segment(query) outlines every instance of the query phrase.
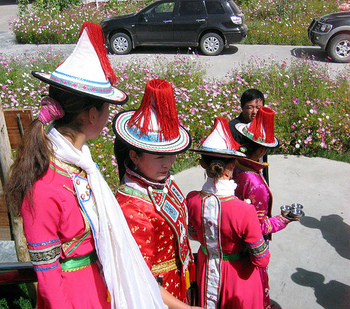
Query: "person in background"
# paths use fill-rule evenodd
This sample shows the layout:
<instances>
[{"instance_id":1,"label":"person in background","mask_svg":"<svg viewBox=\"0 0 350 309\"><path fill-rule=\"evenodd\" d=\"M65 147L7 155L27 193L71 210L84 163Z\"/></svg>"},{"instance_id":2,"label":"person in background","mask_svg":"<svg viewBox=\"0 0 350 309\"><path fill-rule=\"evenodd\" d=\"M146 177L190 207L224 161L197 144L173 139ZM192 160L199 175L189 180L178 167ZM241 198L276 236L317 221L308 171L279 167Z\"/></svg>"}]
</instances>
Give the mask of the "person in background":
<instances>
[{"instance_id":1,"label":"person in background","mask_svg":"<svg viewBox=\"0 0 350 309\"><path fill-rule=\"evenodd\" d=\"M278 141L274 135L274 114L273 110L267 107L263 106L258 111L251 123L245 124L240 123L236 124L236 129L243 137L239 140L244 144L238 149L243 150L247 157L237 159L236 167L233 174L233 180L238 184L235 192L237 197L243 200L250 202L256 209L260 223L262 233L268 242L271 238L271 234L280 231L286 227L290 220L281 214L276 216L271 216L272 204L272 195L268 185L265 180L262 174L262 169L266 168L267 163L261 163L260 160L268 148L272 148L278 146ZM270 303L267 267L259 269L264 290L264 309L270 309Z\"/></svg>"},{"instance_id":2,"label":"person in background","mask_svg":"<svg viewBox=\"0 0 350 309\"><path fill-rule=\"evenodd\" d=\"M116 82L117 78L109 62L104 44L102 30L99 25L87 22L83 24L77 45L72 54L51 73L32 71L33 76L49 84L49 95L42 100L38 116L25 133L14 162L6 189L6 200L13 214L22 216L25 236L27 240L30 257L38 278L37 301L37 308L63 309L150 308L166 308L162 300L158 286L142 257L126 223L125 219L114 196L92 158L86 141L97 138L108 120L110 104L124 104L128 98L126 94L113 86ZM43 126L51 124L46 133Z\"/></svg>"},{"instance_id":3,"label":"person in background","mask_svg":"<svg viewBox=\"0 0 350 309\"><path fill-rule=\"evenodd\" d=\"M255 117L258 111L261 107L265 105L265 99L263 93L257 89L252 88L245 91L242 95L240 100L242 112L239 115L239 116L229 121L229 126L233 137L240 145L244 141L244 137L237 131L235 127L237 123L242 123L247 124L251 122ZM263 170L263 174L265 179L267 183L269 183L268 172L268 167L266 166ZM267 152L261 159L261 162L267 163Z\"/></svg>"},{"instance_id":4,"label":"person in background","mask_svg":"<svg viewBox=\"0 0 350 309\"><path fill-rule=\"evenodd\" d=\"M267 266L270 258L268 247L263 236L254 206L238 199L234 194L236 185L232 178L236 160L245 155L237 151L239 145L233 139L226 119L218 117L211 132L203 142L200 149L192 149L201 155L200 164L205 170L208 176L207 180L200 191L192 191L186 196L189 216L189 233L192 238L199 241L201 245L198 254L196 267L197 271L197 281L199 288L200 305L205 308L236 309L263 309L263 292L258 268Z\"/></svg>"},{"instance_id":5,"label":"person in background","mask_svg":"<svg viewBox=\"0 0 350 309\"><path fill-rule=\"evenodd\" d=\"M135 111L127 111L119 113L115 118L113 124L113 129L116 135L115 146L115 153L117 160L121 184L116 195L130 229L148 266L161 287L161 291L164 302L170 308L190 308L191 301L190 288L195 279L195 267L189 241L187 227L187 207L185 199L180 189L175 183L169 171L176 158L176 154L186 151L192 142L189 134L179 123L172 85L167 81L160 79L155 79L147 82L144 95L140 107Z\"/></svg>"}]
</instances>

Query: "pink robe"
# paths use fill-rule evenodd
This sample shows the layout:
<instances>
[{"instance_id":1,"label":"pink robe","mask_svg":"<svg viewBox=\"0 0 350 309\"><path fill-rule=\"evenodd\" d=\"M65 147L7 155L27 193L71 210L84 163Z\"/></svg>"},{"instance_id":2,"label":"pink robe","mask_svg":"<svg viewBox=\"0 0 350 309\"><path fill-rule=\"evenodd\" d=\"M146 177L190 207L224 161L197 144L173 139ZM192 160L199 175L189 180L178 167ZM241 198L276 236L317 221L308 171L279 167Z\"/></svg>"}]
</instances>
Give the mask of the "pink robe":
<instances>
[{"instance_id":1,"label":"pink robe","mask_svg":"<svg viewBox=\"0 0 350 309\"><path fill-rule=\"evenodd\" d=\"M272 217L271 215L272 201L272 194L261 172L264 164L257 163L253 162L249 165L247 161L247 165L243 165L242 163L237 163L234 171L233 178L237 185L235 192L236 196L242 200L246 200L249 199L256 209L260 223L262 232L266 239L271 239L271 234L284 229L289 222L289 220L280 215ZM271 308L270 306L269 289L267 268L260 269L260 273L264 291L264 308L267 309Z\"/></svg>"},{"instance_id":2,"label":"pink robe","mask_svg":"<svg viewBox=\"0 0 350 309\"><path fill-rule=\"evenodd\" d=\"M266 267L269 261L270 255L261 230L254 207L240 200L233 195L234 190L230 190L231 194L220 195L220 190L215 194L202 191L191 191L187 196L187 202L189 214L189 232L193 239L198 240L201 244L197 259L197 281L199 288L200 307L209 308L230 308L259 309L263 308L263 294L258 267ZM209 177L208 182L213 181Z\"/></svg>"},{"instance_id":3,"label":"pink robe","mask_svg":"<svg viewBox=\"0 0 350 309\"><path fill-rule=\"evenodd\" d=\"M81 269L72 271L62 271L61 262L67 258L84 256L94 251L95 247L90 225L87 218L82 212L77 201L71 177L61 163L54 164L52 161L46 174L35 183L33 199L34 211L27 198L24 199L21 211L24 227L24 232L28 243L31 259L38 277L38 299L37 308L64 309L76 308L89 309L110 308L110 304L107 300L107 289L103 279L100 274L100 263L96 261ZM76 167L68 165L74 172L78 172Z\"/></svg>"}]
</instances>

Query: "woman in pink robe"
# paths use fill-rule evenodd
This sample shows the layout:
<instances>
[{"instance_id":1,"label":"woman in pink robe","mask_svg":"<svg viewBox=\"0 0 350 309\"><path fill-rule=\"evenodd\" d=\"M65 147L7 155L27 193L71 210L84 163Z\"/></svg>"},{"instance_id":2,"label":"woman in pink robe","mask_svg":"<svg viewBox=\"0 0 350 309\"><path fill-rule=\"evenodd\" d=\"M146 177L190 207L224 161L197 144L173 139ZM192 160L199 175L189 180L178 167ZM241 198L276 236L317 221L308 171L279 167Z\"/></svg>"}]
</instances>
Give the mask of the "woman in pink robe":
<instances>
[{"instance_id":1,"label":"woman in pink robe","mask_svg":"<svg viewBox=\"0 0 350 309\"><path fill-rule=\"evenodd\" d=\"M269 107L261 107L252 122L248 124L237 124L236 128L245 139L244 146L239 149L243 149L248 158L238 158L236 166L233 175L233 180L237 183L237 187L235 193L237 197L252 204L255 208L257 212L262 232L267 242L271 239L271 234L279 231L285 228L290 221L282 215L271 216L272 202L272 195L268 186L262 173L263 168L267 167L269 163L264 163L260 160L265 154L268 147L276 147L278 142L274 135L274 113ZM259 269L264 292L264 309L271 309L270 301L268 277L267 268L265 267Z\"/></svg>"}]
</instances>

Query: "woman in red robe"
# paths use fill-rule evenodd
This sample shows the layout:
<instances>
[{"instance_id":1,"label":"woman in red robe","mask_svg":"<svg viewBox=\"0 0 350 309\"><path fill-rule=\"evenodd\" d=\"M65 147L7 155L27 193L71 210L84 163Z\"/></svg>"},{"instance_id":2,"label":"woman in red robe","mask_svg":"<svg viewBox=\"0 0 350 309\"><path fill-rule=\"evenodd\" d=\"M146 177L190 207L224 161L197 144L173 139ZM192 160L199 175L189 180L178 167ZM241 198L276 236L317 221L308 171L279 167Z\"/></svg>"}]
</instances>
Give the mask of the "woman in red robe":
<instances>
[{"instance_id":1,"label":"woman in red robe","mask_svg":"<svg viewBox=\"0 0 350 309\"><path fill-rule=\"evenodd\" d=\"M240 146L234 141L229 129L227 120L223 118L216 118L214 128L202 144L201 148L195 151L201 154L200 164L206 171L208 178L201 191L192 191L186 196L189 212L189 232L192 237L200 242L201 246L198 253L197 272L197 280L199 287L200 305L206 308L244 308L259 309L263 308L263 294L258 267L266 267L269 261L270 255L267 245L262 235L259 222L254 207L238 199L234 194L236 185L231 178L235 164L236 158L244 155L235 150Z\"/></svg>"},{"instance_id":2,"label":"woman in red robe","mask_svg":"<svg viewBox=\"0 0 350 309\"><path fill-rule=\"evenodd\" d=\"M195 279L194 261L189 243L187 227L187 208L185 198L179 188L175 183L169 171L175 160L177 154L187 150L191 143L191 139L188 133L179 123L174 95L171 84L164 80L157 79L147 82L142 102L138 110L122 112L115 117L113 127L116 136L115 149L121 183L116 195L130 229L146 262L160 286L164 302L171 308L189 308L192 303L190 287Z\"/></svg>"}]
</instances>

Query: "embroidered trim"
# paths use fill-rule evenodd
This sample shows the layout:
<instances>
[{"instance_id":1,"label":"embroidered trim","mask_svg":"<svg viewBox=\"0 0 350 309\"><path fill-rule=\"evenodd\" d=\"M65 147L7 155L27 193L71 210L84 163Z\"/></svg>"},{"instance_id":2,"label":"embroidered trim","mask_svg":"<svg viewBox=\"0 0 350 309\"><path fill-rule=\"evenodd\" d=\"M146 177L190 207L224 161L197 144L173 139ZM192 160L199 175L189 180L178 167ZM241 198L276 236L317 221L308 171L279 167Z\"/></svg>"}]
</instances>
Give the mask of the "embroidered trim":
<instances>
[{"instance_id":1,"label":"embroidered trim","mask_svg":"<svg viewBox=\"0 0 350 309\"><path fill-rule=\"evenodd\" d=\"M152 272L153 274L157 274L167 272L169 272L178 268L176 264L176 260L175 258L170 260L155 264L152 265Z\"/></svg>"},{"instance_id":2,"label":"embroidered trim","mask_svg":"<svg viewBox=\"0 0 350 309\"><path fill-rule=\"evenodd\" d=\"M252 255L256 258L261 258L267 254L268 252L268 246L265 241L264 237L262 237L258 242L254 243L247 243L249 253Z\"/></svg>"},{"instance_id":3,"label":"embroidered trim","mask_svg":"<svg viewBox=\"0 0 350 309\"><path fill-rule=\"evenodd\" d=\"M60 241L60 239L58 238L56 239L50 240L45 242L35 243L27 242L28 246L35 247L45 246L53 243L59 243Z\"/></svg>"},{"instance_id":4,"label":"embroidered trim","mask_svg":"<svg viewBox=\"0 0 350 309\"><path fill-rule=\"evenodd\" d=\"M72 164L70 164L63 162L59 160L55 157L51 157L50 160L51 160L50 164L50 168L54 170L56 172L62 175L67 177L71 177L72 176L68 173L70 172L75 174L79 174L79 176L86 178L86 172L78 167Z\"/></svg>"},{"instance_id":5,"label":"embroidered trim","mask_svg":"<svg viewBox=\"0 0 350 309\"><path fill-rule=\"evenodd\" d=\"M148 201L149 202L151 202L151 200L148 195L147 195L143 193L138 190L136 190L133 188L125 184L124 184L119 187L118 192L138 197Z\"/></svg>"},{"instance_id":6,"label":"embroidered trim","mask_svg":"<svg viewBox=\"0 0 350 309\"><path fill-rule=\"evenodd\" d=\"M54 263L55 262L59 259L61 246L62 245L59 244L43 249L32 249L28 248L29 254L30 254L30 258L34 266L36 266Z\"/></svg>"}]
</instances>

